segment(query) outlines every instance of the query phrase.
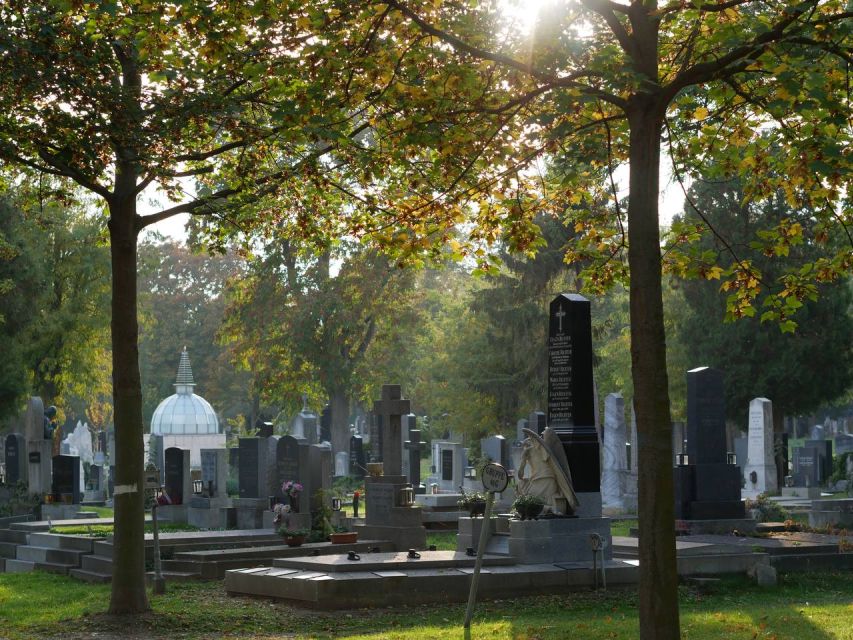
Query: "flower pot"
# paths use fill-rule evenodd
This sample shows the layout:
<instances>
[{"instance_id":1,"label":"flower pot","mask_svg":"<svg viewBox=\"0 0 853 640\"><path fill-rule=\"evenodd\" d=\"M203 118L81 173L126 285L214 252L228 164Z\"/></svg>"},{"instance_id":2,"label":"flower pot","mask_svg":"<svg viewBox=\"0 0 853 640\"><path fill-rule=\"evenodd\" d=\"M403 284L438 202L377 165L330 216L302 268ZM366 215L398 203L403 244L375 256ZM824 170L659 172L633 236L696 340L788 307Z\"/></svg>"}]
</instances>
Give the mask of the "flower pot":
<instances>
[{"instance_id":1,"label":"flower pot","mask_svg":"<svg viewBox=\"0 0 853 640\"><path fill-rule=\"evenodd\" d=\"M299 513L299 504L300 500L298 495L292 496L294 495L288 495L287 498L293 513Z\"/></svg>"},{"instance_id":2,"label":"flower pot","mask_svg":"<svg viewBox=\"0 0 853 640\"><path fill-rule=\"evenodd\" d=\"M539 504L528 504L523 506L517 506L516 510L520 518L523 520L535 519L542 511L545 505Z\"/></svg>"},{"instance_id":3,"label":"flower pot","mask_svg":"<svg viewBox=\"0 0 853 640\"><path fill-rule=\"evenodd\" d=\"M338 544L355 543L357 540L357 532L341 532L339 533L333 533L330 535L330 539L333 544Z\"/></svg>"},{"instance_id":4,"label":"flower pot","mask_svg":"<svg viewBox=\"0 0 853 640\"><path fill-rule=\"evenodd\" d=\"M484 500L474 500L469 503L468 508L469 513L470 517L476 517L485 515L486 501Z\"/></svg>"},{"instance_id":5,"label":"flower pot","mask_svg":"<svg viewBox=\"0 0 853 640\"><path fill-rule=\"evenodd\" d=\"M290 547L299 547L304 543L305 539L305 535L297 535L295 536L285 536L284 540L286 545Z\"/></svg>"}]
</instances>

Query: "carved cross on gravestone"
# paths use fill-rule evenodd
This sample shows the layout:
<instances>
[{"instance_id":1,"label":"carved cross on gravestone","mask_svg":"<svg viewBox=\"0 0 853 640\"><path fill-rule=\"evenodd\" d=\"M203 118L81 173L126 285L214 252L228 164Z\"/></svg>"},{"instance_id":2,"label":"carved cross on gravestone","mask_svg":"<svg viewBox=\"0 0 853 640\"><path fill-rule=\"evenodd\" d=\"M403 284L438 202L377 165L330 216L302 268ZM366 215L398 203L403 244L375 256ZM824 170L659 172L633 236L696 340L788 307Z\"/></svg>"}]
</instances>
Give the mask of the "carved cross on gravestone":
<instances>
[{"instance_id":1,"label":"carved cross on gravestone","mask_svg":"<svg viewBox=\"0 0 853 640\"><path fill-rule=\"evenodd\" d=\"M404 447L409 451L409 480L416 491L421 483L420 466L421 450L428 446L421 439L421 431L418 429L410 429L409 434L410 439L405 442Z\"/></svg>"},{"instance_id":2,"label":"carved cross on gravestone","mask_svg":"<svg viewBox=\"0 0 853 640\"><path fill-rule=\"evenodd\" d=\"M402 416L410 412L410 401L401 398L401 385L382 385L382 398L374 402L373 412L382 417L382 452L384 468L383 473L390 476L402 476L402 447L401 434Z\"/></svg>"}]
</instances>

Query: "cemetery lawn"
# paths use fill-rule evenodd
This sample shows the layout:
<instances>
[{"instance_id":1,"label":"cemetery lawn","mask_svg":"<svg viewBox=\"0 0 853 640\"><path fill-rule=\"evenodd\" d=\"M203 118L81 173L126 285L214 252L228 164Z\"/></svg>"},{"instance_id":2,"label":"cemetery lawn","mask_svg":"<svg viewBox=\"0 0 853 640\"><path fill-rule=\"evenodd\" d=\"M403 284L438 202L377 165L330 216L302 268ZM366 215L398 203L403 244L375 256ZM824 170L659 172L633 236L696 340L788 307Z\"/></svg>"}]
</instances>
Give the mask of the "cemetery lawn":
<instances>
[{"instance_id":1,"label":"cemetery lawn","mask_svg":"<svg viewBox=\"0 0 853 640\"><path fill-rule=\"evenodd\" d=\"M465 604L412 606L407 608L329 612L310 611L263 599L232 598L225 594L222 582L170 584L166 596L152 596L153 612L129 620L106 616L110 585L88 585L66 577L43 573L25 574L0 574L0 636L12 639L58 637L74 639L164 638L318 638L427 640L461 638ZM783 576L779 588L765 589L737 577L727 578L705 592L686 587L680 589L682 637L690 640L774 638L784 640L850 638L853 627L853 572L828 574L794 574ZM638 631L636 589L602 592L583 591L561 596L530 597L478 604L471 637L516 640L579 638L589 639L636 639Z\"/></svg>"}]
</instances>

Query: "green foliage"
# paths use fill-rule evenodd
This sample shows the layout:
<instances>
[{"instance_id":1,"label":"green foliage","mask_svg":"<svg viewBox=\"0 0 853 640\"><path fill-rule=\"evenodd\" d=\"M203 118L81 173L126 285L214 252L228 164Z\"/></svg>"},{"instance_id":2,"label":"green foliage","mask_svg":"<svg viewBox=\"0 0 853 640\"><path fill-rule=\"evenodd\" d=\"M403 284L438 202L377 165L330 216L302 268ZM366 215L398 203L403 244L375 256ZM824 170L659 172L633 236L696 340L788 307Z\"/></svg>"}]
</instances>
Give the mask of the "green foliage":
<instances>
[{"instance_id":1,"label":"green foliage","mask_svg":"<svg viewBox=\"0 0 853 640\"><path fill-rule=\"evenodd\" d=\"M0 517L14 516L34 513L41 501L41 496L29 493L28 488L25 482L21 481L12 486L4 486L5 499L0 503Z\"/></svg>"},{"instance_id":2,"label":"green foliage","mask_svg":"<svg viewBox=\"0 0 853 640\"><path fill-rule=\"evenodd\" d=\"M757 522L784 522L790 519L791 515L784 507L777 502L771 499L764 493L758 495L755 499L747 499L745 505L747 511L754 510L757 512Z\"/></svg>"},{"instance_id":3,"label":"green foliage","mask_svg":"<svg viewBox=\"0 0 853 640\"><path fill-rule=\"evenodd\" d=\"M246 270L245 261L233 250L223 254L210 255L192 251L183 245L155 239L142 242L139 248L139 302L141 331L139 343L144 399L144 420L147 424L158 403L172 394L179 357L183 347L187 347L199 393L209 400L219 415L226 420L251 411L247 374L235 369L228 349L217 343L217 337L224 315L226 302L224 292L229 282L241 280Z\"/></svg>"},{"instance_id":4,"label":"green foliage","mask_svg":"<svg viewBox=\"0 0 853 640\"><path fill-rule=\"evenodd\" d=\"M853 457L853 452L846 452L844 453L833 457L833 463L832 474L830 477L830 483L836 483L841 480L851 480L847 472L847 459ZM848 492L852 489L853 487L848 487Z\"/></svg>"},{"instance_id":5,"label":"green foliage","mask_svg":"<svg viewBox=\"0 0 853 640\"><path fill-rule=\"evenodd\" d=\"M821 297L800 303L797 296L787 296L783 315L775 318L751 316L732 323L723 321L730 313L719 294L720 284L712 278L682 281L678 285L686 304L682 311L682 320L677 326L677 340L684 345L691 366L710 365L726 372L726 411L731 419L741 421L752 397L767 397L774 401L774 418L810 412L842 395L853 383L853 316L849 313L853 299L853 289L847 279L816 285ZM726 245L734 247L741 262L749 262L768 286L784 277L784 270L796 264L808 264L826 255L830 248L802 230L800 240L786 249L785 267L771 250L756 239L767 235L765 229L787 227L791 220L809 218L815 214L806 208L792 209L781 191L762 204L750 202L739 182L725 182L699 182L691 188L690 197L703 217L691 210L673 224L712 227L718 237L706 233L692 244L697 251L708 251L717 256L725 251ZM795 333L780 331L777 320L788 320L795 311L800 324ZM753 305L777 309L773 297L762 294L754 299ZM811 369L822 372L820 376L803 376L796 373L805 361Z\"/></svg>"}]
</instances>

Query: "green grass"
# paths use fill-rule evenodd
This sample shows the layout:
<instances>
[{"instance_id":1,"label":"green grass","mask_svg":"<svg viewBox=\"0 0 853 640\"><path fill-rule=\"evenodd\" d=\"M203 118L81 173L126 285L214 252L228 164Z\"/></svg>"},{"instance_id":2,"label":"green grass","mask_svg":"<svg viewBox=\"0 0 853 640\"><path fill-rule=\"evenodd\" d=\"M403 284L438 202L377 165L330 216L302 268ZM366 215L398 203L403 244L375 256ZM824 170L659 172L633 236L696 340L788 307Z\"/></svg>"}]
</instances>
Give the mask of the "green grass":
<instances>
[{"instance_id":1,"label":"green grass","mask_svg":"<svg viewBox=\"0 0 853 640\"><path fill-rule=\"evenodd\" d=\"M97 512L99 518L114 518L114 509L110 507L96 507L98 506L91 507L87 506L86 509L88 511L93 511Z\"/></svg>"},{"instance_id":2,"label":"green grass","mask_svg":"<svg viewBox=\"0 0 853 640\"><path fill-rule=\"evenodd\" d=\"M427 546L435 545L437 550L441 551L446 550L456 550L456 531L439 531L427 530Z\"/></svg>"},{"instance_id":3,"label":"green grass","mask_svg":"<svg viewBox=\"0 0 853 640\"><path fill-rule=\"evenodd\" d=\"M0 574L0 636L12 639L64 636L72 631L83 636L121 637L132 627L135 637L172 638L205 638L222 637L269 638L273 637L414 640L461 639L464 604L417 606L324 613L306 610L263 599L233 598L225 594L222 582L168 584L167 595L151 597L153 612L129 619L106 616L110 585L87 585L62 576L35 574ZM682 587L680 591L682 637L691 640L726 640L730 638L792 640L850 639L853 635L853 573L795 574L783 577L777 589L762 589L740 578L726 579L708 593ZM471 637L514 640L554 640L566 638L634 640L637 636L637 594L635 588L605 592L581 591L559 596L542 596L478 603Z\"/></svg>"},{"instance_id":4,"label":"green grass","mask_svg":"<svg viewBox=\"0 0 853 640\"><path fill-rule=\"evenodd\" d=\"M611 520L611 534L614 536L629 536L631 528L638 528L638 521L635 519L626 519L624 520Z\"/></svg>"},{"instance_id":5,"label":"green grass","mask_svg":"<svg viewBox=\"0 0 853 640\"><path fill-rule=\"evenodd\" d=\"M105 537L113 535L113 525L64 525L52 527L49 532L53 533L71 535L86 535L94 537ZM171 523L160 523L158 528L160 533L173 532L181 532L185 531L189 532L201 530L199 528L191 525ZM150 523L145 523L145 532L149 533L153 532L153 525Z\"/></svg>"}]
</instances>

